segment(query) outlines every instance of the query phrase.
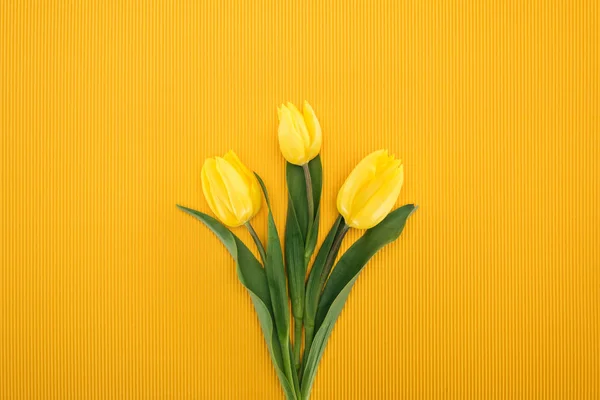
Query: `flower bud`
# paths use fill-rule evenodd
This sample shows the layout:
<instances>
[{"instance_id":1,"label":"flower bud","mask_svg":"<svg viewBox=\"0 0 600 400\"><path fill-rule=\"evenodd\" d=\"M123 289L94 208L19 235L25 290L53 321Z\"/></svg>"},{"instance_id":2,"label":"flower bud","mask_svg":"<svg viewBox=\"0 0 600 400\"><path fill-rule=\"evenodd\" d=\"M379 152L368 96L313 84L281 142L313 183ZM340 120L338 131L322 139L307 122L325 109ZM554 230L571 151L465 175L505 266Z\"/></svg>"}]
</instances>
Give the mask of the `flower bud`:
<instances>
[{"instance_id":1,"label":"flower bud","mask_svg":"<svg viewBox=\"0 0 600 400\"><path fill-rule=\"evenodd\" d=\"M245 223L258 213L262 204L261 190L256 177L247 167L243 165L237 156L232 150L222 157L208 158L204 163L201 174L202 188L206 199L212 211L222 222L231 227L237 227Z\"/></svg>"},{"instance_id":2,"label":"flower bud","mask_svg":"<svg viewBox=\"0 0 600 400\"><path fill-rule=\"evenodd\" d=\"M368 155L358 164L350 174L341 188L337 198L337 208L348 226L359 229L368 229L376 225L383 220L392 209L398 197L403 184L403 166L401 161L393 156L388 154L387 150L379 150Z\"/></svg>"},{"instance_id":3,"label":"flower bud","mask_svg":"<svg viewBox=\"0 0 600 400\"><path fill-rule=\"evenodd\" d=\"M278 108L279 124L278 131L278 135L281 152L286 160L291 163L297 165L304 165L314 158L319 154L322 142L322 134L319 122L311 106L305 100L303 110L303 114L290 102Z\"/></svg>"}]
</instances>

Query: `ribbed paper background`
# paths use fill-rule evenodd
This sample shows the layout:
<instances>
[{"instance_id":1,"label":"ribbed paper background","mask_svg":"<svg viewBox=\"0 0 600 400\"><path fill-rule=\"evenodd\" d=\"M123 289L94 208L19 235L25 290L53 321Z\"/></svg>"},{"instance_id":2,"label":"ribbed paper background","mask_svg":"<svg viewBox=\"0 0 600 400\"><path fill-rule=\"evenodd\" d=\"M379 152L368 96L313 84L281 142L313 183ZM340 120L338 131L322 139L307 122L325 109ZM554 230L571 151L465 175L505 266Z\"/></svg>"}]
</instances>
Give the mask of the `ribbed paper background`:
<instances>
[{"instance_id":1,"label":"ribbed paper background","mask_svg":"<svg viewBox=\"0 0 600 400\"><path fill-rule=\"evenodd\" d=\"M458 398L505 399L600 399L600 47L599 4L595 1L284 1L68 2L4 0L0 4L0 237L0 399L277 399L282 397L249 298L237 281L233 263L220 242L199 223L175 208L176 202L207 211L198 175L204 158L235 149L245 163L262 175L271 193L280 230L285 218L284 164L276 140L276 106L283 101L310 101L322 122L325 181L322 226L328 228L335 217L335 194L352 167L367 153L384 147L405 160L405 185L398 204L412 202L420 205L400 240L377 255L359 279L333 333L315 383L314 399L403 399ZM265 210L253 222L264 238ZM250 245L249 235L241 229L235 231ZM346 246L359 236L352 231Z\"/></svg>"}]
</instances>

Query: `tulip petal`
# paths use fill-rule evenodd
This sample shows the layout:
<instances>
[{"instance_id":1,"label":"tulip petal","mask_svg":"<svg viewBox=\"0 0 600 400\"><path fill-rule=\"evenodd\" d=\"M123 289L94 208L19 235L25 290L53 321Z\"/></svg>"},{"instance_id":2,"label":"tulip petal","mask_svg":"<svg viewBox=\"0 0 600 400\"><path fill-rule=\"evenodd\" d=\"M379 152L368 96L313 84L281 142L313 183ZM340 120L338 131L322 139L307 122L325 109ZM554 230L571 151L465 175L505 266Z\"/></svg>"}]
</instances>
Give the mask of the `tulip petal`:
<instances>
[{"instance_id":1,"label":"tulip petal","mask_svg":"<svg viewBox=\"0 0 600 400\"><path fill-rule=\"evenodd\" d=\"M387 158L387 150L378 150L368 155L360 161L352 171L342 186L338 194L337 201L338 212L347 220L350 218L354 198L361 189L365 185L374 177L377 169L376 166L380 158L385 157Z\"/></svg>"},{"instance_id":2,"label":"tulip petal","mask_svg":"<svg viewBox=\"0 0 600 400\"><path fill-rule=\"evenodd\" d=\"M303 110L303 117L306 125L310 140L310 145L307 152L309 159L313 159L320 151L322 143L322 132L320 124L312 108L309 103L305 100Z\"/></svg>"},{"instance_id":3,"label":"tulip petal","mask_svg":"<svg viewBox=\"0 0 600 400\"><path fill-rule=\"evenodd\" d=\"M259 211L261 207L262 203L262 192L260 189L258 182L251 184L250 191L250 199L251 197L253 211L251 217L255 216Z\"/></svg>"},{"instance_id":4,"label":"tulip petal","mask_svg":"<svg viewBox=\"0 0 600 400\"><path fill-rule=\"evenodd\" d=\"M355 215L366 206L367 202L388 182L397 171L399 166L401 165L401 161L391 157L380 161L376 167L376 172L372 179L363 186L359 192L355 196L351 208L351 213Z\"/></svg>"},{"instance_id":5,"label":"tulip petal","mask_svg":"<svg viewBox=\"0 0 600 400\"><path fill-rule=\"evenodd\" d=\"M229 198L224 184L216 168L216 161L210 157L204 164L201 173L202 189L210 208L217 217L226 224L230 226L236 226L237 221L233 213L229 207Z\"/></svg>"},{"instance_id":6,"label":"tulip petal","mask_svg":"<svg viewBox=\"0 0 600 400\"><path fill-rule=\"evenodd\" d=\"M224 159L216 156L216 167L222 179L227 192L231 209L238 221L238 225L245 223L252 215L252 202L249 195L249 187L240 173L229 163Z\"/></svg>"},{"instance_id":7,"label":"tulip petal","mask_svg":"<svg viewBox=\"0 0 600 400\"><path fill-rule=\"evenodd\" d=\"M294 127L302 139L303 140L304 148L306 149L310 148L311 140L304 118L296 106L292 103L288 101L287 107L291 114L293 118Z\"/></svg>"},{"instance_id":8,"label":"tulip petal","mask_svg":"<svg viewBox=\"0 0 600 400\"><path fill-rule=\"evenodd\" d=\"M241 162L236 154L233 150L231 150L223 156L223 159L228 162L231 166L235 168L242 177L247 184L250 184L250 177L253 177L253 175L249 169Z\"/></svg>"},{"instance_id":9,"label":"tulip petal","mask_svg":"<svg viewBox=\"0 0 600 400\"><path fill-rule=\"evenodd\" d=\"M244 179L246 184L249 188L249 192L252 205L252 214L250 218L257 214L260 209L262 202L262 191L256 178L253 172L243 164L234 151L232 149L222 157L233 166L240 174Z\"/></svg>"},{"instance_id":10,"label":"tulip petal","mask_svg":"<svg viewBox=\"0 0 600 400\"><path fill-rule=\"evenodd\" d=\"M291 163L297 165L301 165L307 162L304 142L302 138L295 128L294 121L291 111L287 107L283 106L280 109L280 121L278 129L278 135L281 152L286 160Z\"/></svg>"},{"instance_id":11,"label":"tulip petal","mask_svg":"<svg viewBox=\"0 0 600 400\"><path fill-rule=\"evenodd\" d=\"M393 172L372 196L354 216L349 225L357 227L361 229L368 229L376 225L384 219L391 210L396 202L400 193L403 183L403 167L401 164L399 168L394 168Z\"/></svg>"}]
</instances>

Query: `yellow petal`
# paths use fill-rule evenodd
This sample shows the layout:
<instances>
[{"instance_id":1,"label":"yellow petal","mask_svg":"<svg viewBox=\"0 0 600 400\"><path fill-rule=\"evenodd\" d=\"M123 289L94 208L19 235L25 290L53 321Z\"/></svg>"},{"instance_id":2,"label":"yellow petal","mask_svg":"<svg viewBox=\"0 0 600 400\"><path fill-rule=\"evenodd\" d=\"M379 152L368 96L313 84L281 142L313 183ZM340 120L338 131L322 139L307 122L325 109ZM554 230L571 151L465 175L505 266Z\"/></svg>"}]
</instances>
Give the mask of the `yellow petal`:
<instances>
[{"instance_id":1,"label":"yellow petal","mask_svg":"<svg viewBox=\"0 0 600 400\"><path fill-rule=\"evenodd\" d=\"M403 184L403 167L400 161L384 150L379 150L365 157L353 170L340 190L338 197L338 209L349 226L360 229L368 229L378 224L391 210L397 200Z\"/></svg>"},{"instance_id":2,"label":"yellow petal","mask_svg":"<svg viewBox=\"0 0 600 400\"><path fill-rule=\"evenodd\" d=\"M280 121L278 129L278 134L280 149L285 159L292 164L301 165L306 164L306 153L304 145L304 141L296 129L291 111L287 107L283 106L280 109Z\"/></svg>"},{"instance_id":3,"label":"yellow petal","mask_svg":"<svg viewBox=\"0 0 600 400\"><path fill-rule=\"evenodd\" d=\"M250 188L250 196L252 204L252 210L253 208L252 214L250 218L256 215L259 211L261 207L262 203L262 190L256 178L257 177L253 177L253 182Z\"/></svg>"},{"instance_id":4,"label":"yellow petal","mask_svg":"<svg viewBox=\"0 0 600 400\"><path fill-rule=\"evenodd\" d=\"M250 189L243 176L229 163L224 159L216 156L216 166L225 186L229 199L230 208L232 212L237 220L237 226L241 225L246 222L251 218L253 208L250 196Z\"/></svg>"},{"instance_id":5,"label":"yellow petal","mask_svg":"<svg viewBox=\"0 0 600 400\"><path fill-rule=\"evenodd\" d=\"M245 180L246 184L250 184L250 177L255 175L241 162L236 154L233 150L231 150L223 156L223 159L228 162L231 166L235 168Z\"/></svg>"},{"instance_id":6,"label":"yellow petal","mask_svg":"<svg viewBox=\"0 0 600 400\"><path fill-rule=\"evenodd\" d=\"M249 187L249 193L252 206L252 212L250 218L257 214L260 209L262 202L262 191L254 173L244 165L233 150L230 150L223 158L233 166L243 177L247 186Z\"/></svg>"},{"instance_id":7,"label":"yellow petal","mask_svg":"<svg viewBox=\"0 0 600 400\"><path fill-rule=\"evenodd\" d=\"M229 204L229 200L227 192L222 180L216 168L216 161L210 157L204 164L201 173L202 189L209 206L215 215L224 223L230 226L234 226L237 222L236 218L231 211Z\"/></svg>"},{"instance_id":8,"label":"yellow petal","mask_svg":"<svg viewBox=\"0 0 600 400\"><path fill-rule=\"evenodd\" d=\"M351 209L351 213L355 215L365 207L367 203L396 173L402 162L391 157L383 160L379 159L380 161L376 166L375 174L370 181L368 181L354 197Z\"/></svg>"},{"instance_id":9,"label":"yellow petal","mask_svg":"<svg viewBox=\"0 0 600 400\"><path fill-rule=\"evenodd\" d=\"M376 225L384 219L392 209L398 198L403 184L403 166L398 167L394 167L392 174L387 176L383 183L365 204L361 205L361 208L355 213L353 213L353 219L347 223L351 226L361 229L368 229Z\"/></svg>"},{"instance_id":10,"label":"yellow petal","mask_svg":"<svg viewBox=\"0 0 600 400\"><path fill-rule=\"evenodd\" d=\"M307 151L308 158L311 160L319 154L321 148L322 142L322 133L320 124L312 108L309 103L305 100L303 110L303 117L306 125L310 140L310 145Z\"/></svg>"},{"instance_id":11,"label":"yellow petal","mask_svg":"<svg viewBox=\"0 0 600 400\"><path fill-rule=\"evenodd\" d=\"M361 189L365 185L375 176L378 160L383 157L387 157L387 150L378 150L368 155L359 162L350 174L342 186L338 194L337 201L337 207L339 212L346 220L350 219L354 198Z\"/></svg>"},{"instance_id":12,"label":"yellow petal","mask_svg":"<svg viewBox=\"0 0 600 400\"><path fill-rule=\"evenodd\" d=\"M288 101L287 107L291 114L293 119L294 126L296 130L302 139L305 150L309 149L311 142L310 137L305 123L304 118L300 112L294 104Z\"/></svg>"}]
</instances>

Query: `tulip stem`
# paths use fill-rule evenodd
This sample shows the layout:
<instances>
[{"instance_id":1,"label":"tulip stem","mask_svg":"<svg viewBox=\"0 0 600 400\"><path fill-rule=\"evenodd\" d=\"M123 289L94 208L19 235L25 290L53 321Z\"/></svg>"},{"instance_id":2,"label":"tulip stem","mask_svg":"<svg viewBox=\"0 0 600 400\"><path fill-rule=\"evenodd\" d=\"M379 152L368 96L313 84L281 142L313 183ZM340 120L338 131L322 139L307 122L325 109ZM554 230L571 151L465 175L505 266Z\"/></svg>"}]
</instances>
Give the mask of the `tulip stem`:
<instances>
[{"instance_id":1,"label":"tulip stem","mask_svg":"<svg viewBox=\"0 0 600 400\"><path fill-rule=\"evenodd\" d=\"M305 180L306 186L307 201L308 209L308 225L310 229L314 221L314 201L313 196L312 181L308 163L302 165L304 173Z\"/></svg>"},{"instance_id":2,"label":"tulip stem","mask_svg":"<svg viewBox=\"0 0 600 400\"><path fill-rule=\"evenodd\" d=\"M263 245L258 236L256 232L252 226L249 221L244 224L248 230L254 241L256 245L264 266L266 266L266 253Z\"/></svg>"},{"instance_id":3,"label":"tulip stem","mask_svg":"<svg viewBox=\"0 0 600 400\"><path fill-rule=\"evenodd\" d=\"M342 219L336 233L335 234L332 245L327 255L320 278L318 287L316 303L318 303L326 282L342 243L343 239L348 231L350 226ZM309 353L312 345L314 335L315 323L315 315L309 315L308 310L305 315L304 326L304 338L305 342L303 359L305 360ZM302 362L300 376L303 376L303 372L306 364Z\"/></svg>"},{"instance_id":4,"label":"tulip stem","mask_svg":"<svg viewBox=\"0 0 600 400\"><path fill-rule=\"evenodd\" d=\"M321 294L338 253L341 246L342 241L348 231L350 227L342 219L341 225L338 229L331 248L327 256L322 273L320 278L319 289L318 293Z\"/></svg>"},{"instance_id":5,"label":"tulip stem","mask_svg":"<svg viewBox=\"0 0 600 400\"><path fill-rule=\"evenodd\" d=\"M296 372L297 373L299 372L301 363L300 355L302 342L302 334L303 328L302 324L303 318L294 318L294 338L293 353Z\"/></svg>"}]
</instances>

